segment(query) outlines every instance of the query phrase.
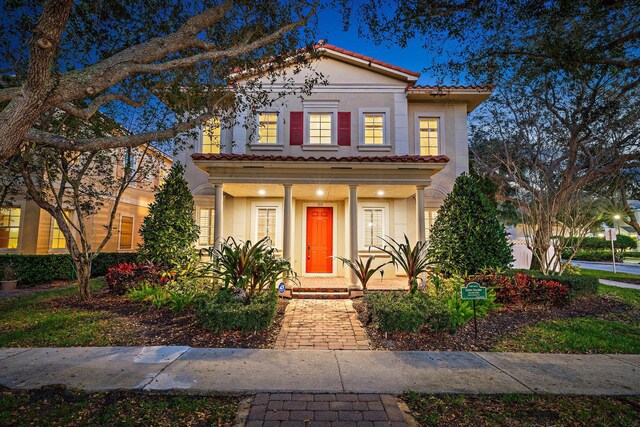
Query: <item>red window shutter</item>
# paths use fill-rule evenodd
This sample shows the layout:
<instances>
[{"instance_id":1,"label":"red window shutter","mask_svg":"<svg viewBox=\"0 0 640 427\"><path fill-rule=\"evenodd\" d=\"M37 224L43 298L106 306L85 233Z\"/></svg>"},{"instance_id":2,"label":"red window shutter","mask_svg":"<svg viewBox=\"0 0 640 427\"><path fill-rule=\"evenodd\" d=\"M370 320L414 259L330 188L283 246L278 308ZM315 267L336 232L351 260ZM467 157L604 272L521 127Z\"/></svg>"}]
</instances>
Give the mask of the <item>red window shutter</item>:
<instances>
[{"instance_id":1,"label":"red window shutter","mask_svg":"<svg viewBox=\"0 0 640 427\"><path fill-rule=\"evenodd\" d=\"M303 126L304 128L303 112L296 112L292 111L290 114L290 145L303 145Z\"/></svg>"},{"instance_id":2,"label":"red window shutter","mask_svg":"<svg viewBox=\"0 0 640 427\"><path fill-rule=\"evenodd\" d=\"M338 146L351 146L351 112L338 112Z\"/></svg>"}]
</instances>

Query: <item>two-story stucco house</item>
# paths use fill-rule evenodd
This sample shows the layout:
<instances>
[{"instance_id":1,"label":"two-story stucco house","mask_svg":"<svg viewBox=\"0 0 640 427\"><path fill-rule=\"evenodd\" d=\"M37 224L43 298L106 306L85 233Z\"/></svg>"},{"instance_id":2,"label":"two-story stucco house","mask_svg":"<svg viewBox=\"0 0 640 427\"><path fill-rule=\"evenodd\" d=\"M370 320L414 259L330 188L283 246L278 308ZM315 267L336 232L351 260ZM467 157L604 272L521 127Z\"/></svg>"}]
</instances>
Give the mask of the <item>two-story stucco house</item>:
<instances>
[{"instance_id":1,"label":"two-story stucco house","mask_svg":"<svg viewBox=\"0 0 640 427\"><path fill-rule=\"evenodd\" d=\"M324 45L315 66L328 80L329 84L315 87L311 96L287 98L281 106L257 112L255 133L239 125L231 129L220 129L213 124L203 129L193 151L183 151L176 159L187 165L187 177L196 200L198 221L201 227L199 246L210 246L229 236L239 240L255 240L268 236L301 277L317 276L353 278L334 256L353 258L370 256L386 235L401 240L405 234L413 241L426 239L437 210L452 187L455 177L468 170L467 115L491 94L491 89L479 87L444 87L415 86L421 74L329 45ZM385 279L401 274L390 265L385 270Z\"/></svg>"}]
</instances>

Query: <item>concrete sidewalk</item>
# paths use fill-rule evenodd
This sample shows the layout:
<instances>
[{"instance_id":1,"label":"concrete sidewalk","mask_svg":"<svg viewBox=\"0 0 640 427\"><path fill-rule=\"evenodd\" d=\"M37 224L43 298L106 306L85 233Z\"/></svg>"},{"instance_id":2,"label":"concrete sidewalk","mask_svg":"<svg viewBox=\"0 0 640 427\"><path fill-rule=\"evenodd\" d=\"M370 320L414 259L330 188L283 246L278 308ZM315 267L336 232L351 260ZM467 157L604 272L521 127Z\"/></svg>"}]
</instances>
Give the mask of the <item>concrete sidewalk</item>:
<instances>
[{"instance_id":1,"label":"concrete sidewalk","mask_svg":"<svg viewBox=\"0 0 640 427\"><path fill-rule=\"evenodd\" d=\"M191 392L316 392L397 393L408 390L432 393L530 393L616 395L640 395L640 355L578 355L464 352L410 352L368 351L221 349L178 347L95 347L91 348L34 348L0 349L0 385L20 389L38 388L48 384L60 384L92 391L117 389L180 390Z\"/></svg>"}]
</instances>

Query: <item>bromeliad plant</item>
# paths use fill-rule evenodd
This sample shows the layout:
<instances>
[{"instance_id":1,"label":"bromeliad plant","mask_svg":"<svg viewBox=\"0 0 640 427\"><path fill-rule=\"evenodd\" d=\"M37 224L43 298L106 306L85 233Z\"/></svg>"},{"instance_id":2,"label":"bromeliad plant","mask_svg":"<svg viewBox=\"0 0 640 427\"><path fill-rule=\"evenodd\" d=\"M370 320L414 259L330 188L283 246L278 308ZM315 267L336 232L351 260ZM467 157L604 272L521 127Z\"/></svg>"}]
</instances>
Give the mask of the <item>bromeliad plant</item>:
<instances>
[{"instance_id":1,"label":"bromeliad plant","mask_svg":"<svg viewBox=\"0 0 640 427\"><path fill-rule=\"evenodd\" d=\"M386 244L381 247L375 247L391 256L391 261L395 266L403 269L407 276L409 290L413 292L417 291L419 278L420 275L427 272L433 265L430 261L427 252L427 246L425 241L419 241L412 247L408 238L405 234L404 237L404 242L399 242L390 237L380 239Z\"/></svg>"},{"instance_id":2,"label":"bromeliad plant","mask_svg":"<svg viewBox=\"0 0 640 427\"><path fill-rule=\"evenodd\" d=\"M372 268L372 263L376 256L370 256L365 263L361 258L354 260L338 256L335 257L351 269L355 274L357 278L363 286L363 290L367 290L367 285L370 279L374 276L376 272L380 272L381 278L383 277L384 273L383 267L392 262L389 261Z\"/></svg>"},{"instance_id":3,"label":"bromeliad plant","mask_svg":"<svg viewBox=\"0 0 640 427\"><path fill-rule=\"evenodd\" d=\"M275 249L268 244L269 238L265 237L254 244L250 241L238 243L230 236L218 249L212 250L213 261L211 270L214 276L222 282L222 288L227 289L231 287L243 290L245 294L245 302L249 303L253 296L263 291L274 290L278 281L283 279L287 279L295 282L297 279L289 261L282 258L277 257Z\"/></svg>"}]
</instances>

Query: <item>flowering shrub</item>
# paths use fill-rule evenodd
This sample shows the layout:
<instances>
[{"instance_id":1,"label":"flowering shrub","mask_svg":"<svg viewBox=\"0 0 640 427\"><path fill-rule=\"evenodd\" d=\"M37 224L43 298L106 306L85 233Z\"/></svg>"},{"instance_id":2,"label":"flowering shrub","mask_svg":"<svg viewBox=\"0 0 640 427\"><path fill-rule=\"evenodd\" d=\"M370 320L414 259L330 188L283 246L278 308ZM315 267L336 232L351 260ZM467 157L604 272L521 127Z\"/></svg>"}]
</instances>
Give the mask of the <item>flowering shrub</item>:
<instances>
[{"instance_id":1,"label":"flowering shrub","mask_svg":"<svg viewBox=\"0 0 640 427\"><path fill-rule=\"evenodd\" d=\"M509 306L516 306L524 309L529 305L560 305L569 300L569 288L559 282L535 277L520 273L518 273L513 276L500 275L496 274L486 274L473 276L469 279L479 282L481 285L495 289L497 302Z\"/></svg>"},{"instance_id":2,"label":"flowering shrub","mask_svg":"<svg viewBox=\"0 0 640 427\"><path fill-rule=\"evenodd\" d=\"M141 264L130 262L132 263L121 263L108 269L105 278L108 288L115 293L121 295L134 287L144 281L150 281L162 285L166 284L171 278L169 275L165 274L155 265L146 263Z\"/></svg>"}]
</instances>

